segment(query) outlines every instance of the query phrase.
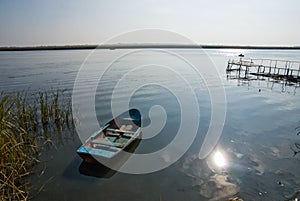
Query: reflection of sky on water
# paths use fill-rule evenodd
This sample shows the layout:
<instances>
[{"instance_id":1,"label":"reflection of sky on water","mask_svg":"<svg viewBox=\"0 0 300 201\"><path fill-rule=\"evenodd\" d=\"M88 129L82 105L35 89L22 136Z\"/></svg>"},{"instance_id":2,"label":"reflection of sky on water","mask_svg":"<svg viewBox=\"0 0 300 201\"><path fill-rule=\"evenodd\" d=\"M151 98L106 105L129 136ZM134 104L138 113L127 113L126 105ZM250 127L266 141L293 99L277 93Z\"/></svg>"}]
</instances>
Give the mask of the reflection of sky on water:
<instances>
[{"instance_id":1,"label":"reflection of sky on water","mask_svg":"<svg viewBox=\"0 0 300 201\"><path fill-rule=\"evenodd\" d=\"M221 49L219 54L223 56L230 57L236 57L240 54L243 54L244 55L249 53L249 50L243 49Z\"/></svg>"},{"instance_id":2,"label":"reflection of sky on water","mask_svg":"<svg viewBox=\"0 0 300 201\"><path fill-rule=\"evenodd\" d=\"M248 56L282 58L299 58L299 51L293 52L260 51L248 50L244 52L238 50L232 51L208 50L207 52L215 64L220 74L225 87L227 98L227 115L222 136L217 147L206 160L198 160L198 154L202 136L207 130L210 117L209 111L211 106L205 84L202 79L196 79L192 71L185 71L185 67L175 64L174 68L178 69L192 85L200 102L200 127L197 138L191 148L178 162L166 169L152 174L142 175L131 175L116 173L110 178L105 180L81 175L78 170L81 161L77 158L75 151L81 143L77 138L73 144L43 154L50 157L44 177L39 178L37 184L41 184L55 175L45 186L44 190L38 195L37 200L49 200L58 199L64 196L70 199L89 200L118 200L122 199L139 200L159 200L161 195L162 200L207 200L215 198L226 200L225 196L230 196L236 194L246 200L284 200L285 196L289 196L300 186L299 169L300 165L299 156L294 157L290 147L295 142L299 141L295 128L299 126L300 114L300 106L298 89L294 95L294 86L287 86L284 93L280 84L275 83L272 89L265 80L257 81L247 81L227 80L225 70L229 57L242 53ZM0 55L2 62L0 66L3 71L0 83L3 88L11 91L15 89L27 89L30 85L32 90L54 87L71 88L81 61L87 55L88 51L54 51L52 52L22 52L14 54L4 53ZM156 86L152 85L143 87L134 94L133 103L137 102L147 109L151 107L153 103L163 105L168 113L167 126L151 140L141 141L135 153L144 153L159 149L169 143L177 129L180 121L180 112L178 104L172 94ZM104 123L111 118L111 113L109 100L115 79L124 73L134 63L140 63L145 58L152 60L149 55L138 54L134 59L119 61L119 68L112 68L106 76L97 92L101 92L96 97L96 108L99 121ZM98 60L103 52L98 51L96 57L88 62L92 69L105 66L109 60L109 56L104 60ZM195 50L180 50L181 53L190 55L201 64L203 54ZM204 62L201 73L207 74L207 79L214 80L218 78L211 72L209 62ZM80 92L83 102L86 95L86 88L90 87L90 81L98 77L91 72L92 76L84 80L85 85ZM184 90L179 83L175 83L170 79L165 79L168 83L178 86L179 91ZM130 86L129 82L124 88L124 95ZM169 160L169 155L165 154L161 160ZM210 87L216 87L214 82L210 82ZM147 112L145 122L150 122ZM88 119L90 114L81 114ZM155 74L150 75L155 80ZM101 193L95 194L100 189ZM116 194L114 189L119 189Z\"/></svg>"},{"instance_id":3,"label":"reflection of sky on water","mask_svg":"<svg viewBox=\"0 0 300 201\"><path fill-rule=\"evenodd\" d=\"M298 169L300 162L298 158L293 158L289 146L288 140L281 140L268 136L256 137L259 142L254 142L251 136L236 137L229 141L223 139L219 146L215 150L205 161L201 161L192 155L186 158L183 164L183 171L188 175L195 179L193 186L197 188L200 194L210 200L217 200L215 197L221 198L222 196L226 197L235 195L235 193L246 200L253 200L257 199L268 200L282 200L291 195L296 191L300 183L300 178L298 173Z\"/></svg>"}]
</instances>

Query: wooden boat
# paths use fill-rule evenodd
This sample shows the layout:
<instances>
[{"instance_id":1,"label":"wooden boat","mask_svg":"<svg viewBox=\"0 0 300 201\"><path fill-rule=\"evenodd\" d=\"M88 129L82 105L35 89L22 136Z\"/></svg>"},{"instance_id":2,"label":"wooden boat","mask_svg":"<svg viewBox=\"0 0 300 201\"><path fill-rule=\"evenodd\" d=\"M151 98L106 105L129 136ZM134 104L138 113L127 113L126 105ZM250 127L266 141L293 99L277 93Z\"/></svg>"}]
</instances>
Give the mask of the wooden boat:
<instances>
[{"instance_id":1,"label":"wooden boat","mask_svg":"<svg viewBox=\"0 0 300 201\"><path fill-rule=\"evenodd\" d=\"M91 135L81 147L77 149L78 155L86 162L94 162L98 159L112 159L116 157L122 150L126 150L131 143L140 136L141 132L141 116L140 112L136 109L130 109L129 111L125 112L109 122L103 127L98 131Z\"/></svg>"},{"instance_id":2,"label":"wooden boat","mask_svg":"<svg viewBox=\"0 0 300 201\"><path fill-rule=\"evenodd\" d=\"M118 154L117 156L112 159L111 159L104 165L100 163L97 161L93 162L89 162L83 161L82 162L79 167L79 173L83 175L88 176L100 178L110 178L115 175L120 168L126 162L130 156L130 155L125 154L127 155ZM142 139L138 138L137 138L128 146L123 150L130 153L134 153L135 150L138 146ZM109 167L105 166L105 165L109 165Z\"/></svg>"}]
</instances>

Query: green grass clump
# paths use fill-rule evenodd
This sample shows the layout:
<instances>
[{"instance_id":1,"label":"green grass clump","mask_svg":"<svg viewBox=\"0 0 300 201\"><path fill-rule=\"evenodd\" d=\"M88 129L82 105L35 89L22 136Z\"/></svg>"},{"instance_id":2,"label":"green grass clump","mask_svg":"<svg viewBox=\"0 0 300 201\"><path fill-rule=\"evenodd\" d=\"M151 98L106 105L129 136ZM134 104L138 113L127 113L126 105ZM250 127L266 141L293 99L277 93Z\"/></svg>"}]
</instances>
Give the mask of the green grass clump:
<instances>
[{"instance_id":1,"label":"green grass clump","mask_svg":"<svg viewBox=\"0 0 300 201\"><path fill-rule=\"evenodd\" d=\"M23 120L22 116L26 115L26 112L24 113L20 111L16 114L14 110L18 104L17 99L10 95L6 95L1 97L0 104L0 186L0 193L1 191L0 200L27 200L28 196L27 190L26 181L25 177L29 175L30 173L29 169L37 162L36 156L37 152L37 147L35 143L34 137L27 132L24 128L26 128L27 122ZM27 110L24 105L22 109Z\"/></svg>"},{"instance_id":2,"label":"green grass clump","mask_svg":"<svg viewBox=\"0 0 300 201\"><path fill-rule=\"evenodd\" d=\"M48 142L56 141L61 142L62 141L62 133L63 128L74 128L70 102L66 101L60 101L63 92L58 90L52 93L40 92L37 94L33 94L30 101L27 100L27 93L17 94L8 94L0 93L0 200L28 200L29 196L29 186L27 181L27 177L31 172L33 166L38 163L37 157L40 146Z\"/></svg>"}]
</instances>

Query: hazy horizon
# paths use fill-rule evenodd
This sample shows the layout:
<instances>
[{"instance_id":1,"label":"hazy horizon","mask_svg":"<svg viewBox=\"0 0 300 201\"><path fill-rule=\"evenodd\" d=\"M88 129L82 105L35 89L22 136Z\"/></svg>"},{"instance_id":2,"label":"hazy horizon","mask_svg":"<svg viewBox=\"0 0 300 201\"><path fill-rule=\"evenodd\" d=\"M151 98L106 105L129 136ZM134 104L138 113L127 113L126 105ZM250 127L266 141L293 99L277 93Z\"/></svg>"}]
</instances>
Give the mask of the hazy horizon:
<instances>
[{"instance_id":1,"label":"hazy horizon","mask_svg":"<svg viewBox=\"0 0 300 201\"><path fill-rule=\"evenodd\" d=\"M114 0L110 1L74 1L68 0L60 1L56 0L48 1L29 0L25 1L14 1L2 0L0 4L0 46L25 46L58 45L89 45L98 44L116 35L140 29L162 29L180 34L200 45L236 45L269 46L300 46L300 28L299 24L300 14L300 1L294 0L239 1L235 0L221 1L211 0L213 1L195 0L191 1L149 0L118 1ZM138 42L154 42L163 40L145 34Z\"/></svg>"},{"instance_id":2,"label":"hazy horizon","mask_svg":"<svg viewBox=\"0 0 300 201\"><path fill-rule=\"evenodd\" d=\"M209 48L207 49L214 48L212 49L217 48L217 49L221 48L234 48L234 49L238 48L247 49L247 48L254 49L266 49L270 48L271 49L275 48L282 49L299 49L300 45L245 45L223 44L192 44L170 43L153 43L149 42L151 43L116 43L94 44L67 44L61 45L57 44L51 45L46 44L42 45L6 45L0 46L0 51L3 50L15 49L18 50L25 50L30 49L35 50L35 49L39 50L39 48L45 48L45 50L51 50L51 48L59 48L76 49L86 48L88 49L92 48L93 49L99 47L97 48L101 48L103 47L104 49L117 48L115 49L122 48L143 48L143 47L147 48L151 47L156 48L173 48L171 47L180 48Z\"/></svg>"}]
</instances>

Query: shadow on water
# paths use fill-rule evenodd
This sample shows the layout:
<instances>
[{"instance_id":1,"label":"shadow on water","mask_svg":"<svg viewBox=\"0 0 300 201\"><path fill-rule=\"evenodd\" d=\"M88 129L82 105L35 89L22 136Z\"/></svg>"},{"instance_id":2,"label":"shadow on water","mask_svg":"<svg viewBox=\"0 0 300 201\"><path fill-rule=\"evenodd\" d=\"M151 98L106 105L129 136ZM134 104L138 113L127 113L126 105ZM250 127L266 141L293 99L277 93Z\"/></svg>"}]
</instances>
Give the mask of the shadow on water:
<instances>
[{"instance_id":1,"label":"shadow on water","mask_svg":"<svg viewBox=\"0 0 300 201\"><path fill-rule=\"evenodd\" d=\"M117 171L111 169L99 163L97 165L95 162L95 164L84 162L82 162L79 167L79 173L86 176L90 176L100 178L110 178L115 175Z\"/></svg>"},{"instance_id":2,"label":"shadow on water","mask_svg":"<svg viewBox=\"0 0 300 201\"><path fill-rule=\"evenodd\" d=\"M114 167L114 169L109 168L99 162L95 159L92 163L88 163L84 161L80 164L79 169L79 173L82 175L95 177L100 178L110 178L114 176L117 172L115 169L119 169L128 159L131 155L121 155L121 154L112 159L113 160L108 163L113 167ZM129 153L134 153L134 152L140 143L141 141L141 137L132 142L124 151L128 152Z\"/></svg>"}]
</instances>

